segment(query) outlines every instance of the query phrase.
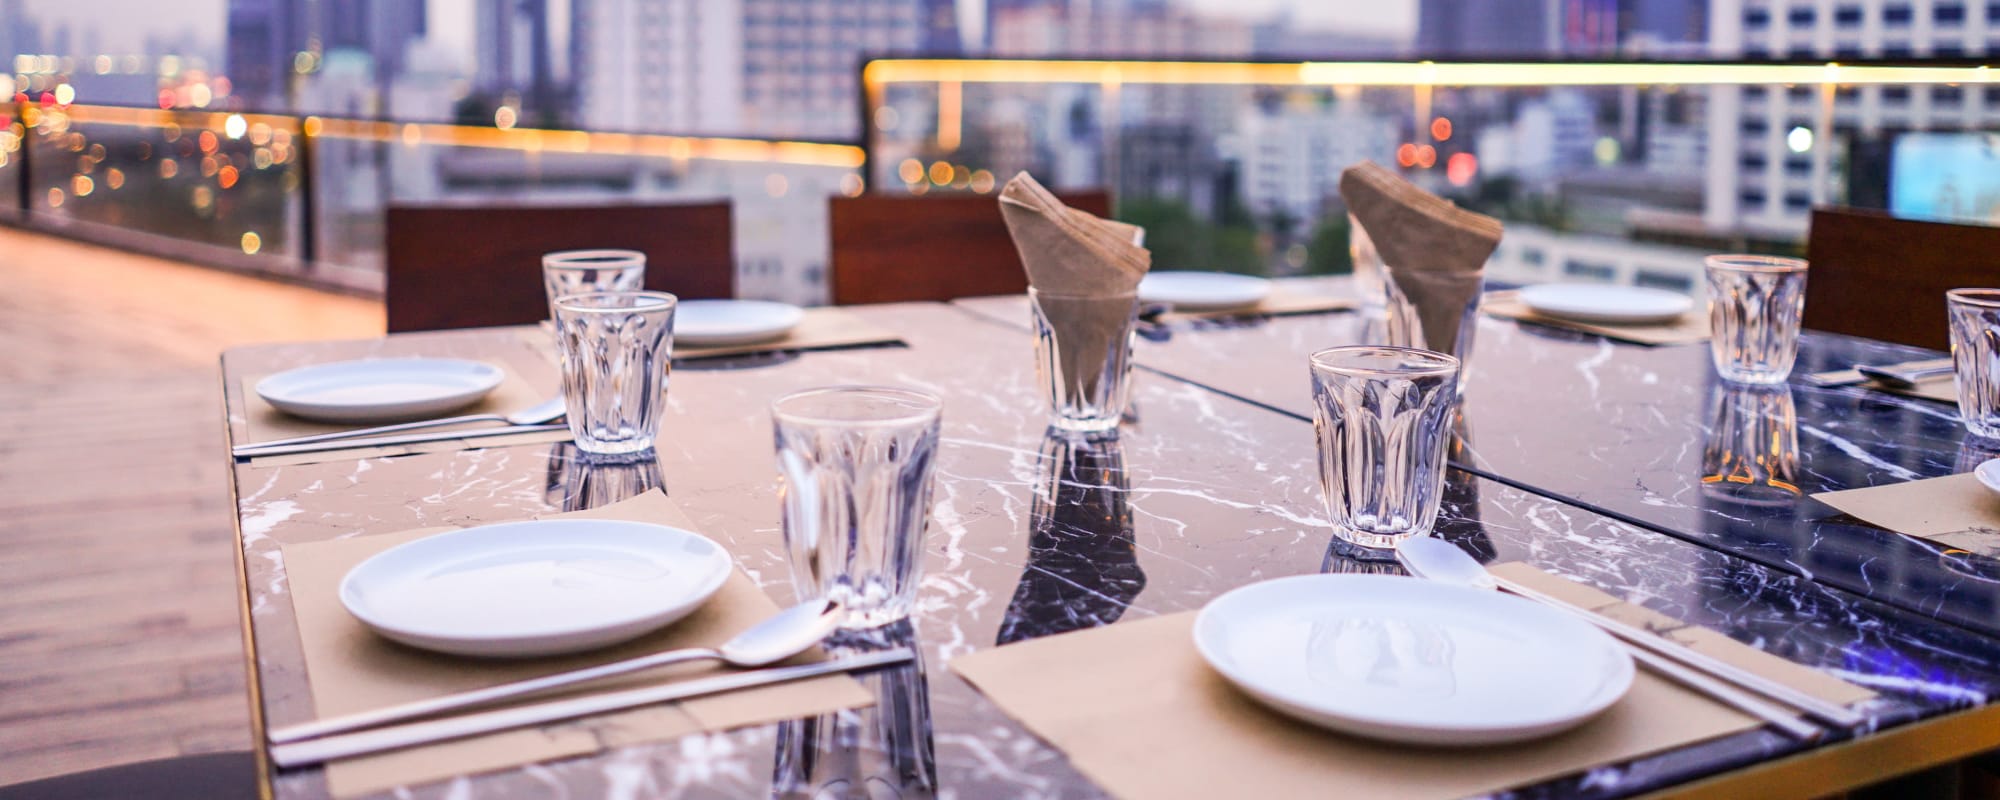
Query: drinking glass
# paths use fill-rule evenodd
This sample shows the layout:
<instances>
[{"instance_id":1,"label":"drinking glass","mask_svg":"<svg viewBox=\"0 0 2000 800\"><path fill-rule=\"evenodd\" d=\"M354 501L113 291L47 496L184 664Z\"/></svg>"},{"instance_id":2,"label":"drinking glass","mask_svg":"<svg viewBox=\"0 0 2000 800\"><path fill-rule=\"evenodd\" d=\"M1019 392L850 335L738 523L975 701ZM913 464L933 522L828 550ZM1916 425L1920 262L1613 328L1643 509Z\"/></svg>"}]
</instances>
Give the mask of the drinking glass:
<instances>
[{"instance_id":1,"label":"drinking glass","mask_svg":"<svg viewBox=\"0 0 2000 800\"><path fill-rule=\"evenodd\" d=\"M1982 289L1962 288L1947 292L1952 340L1952 350L1960 413L1967 429L1976 436L1989 439L2000 439L2000 289Z\"/></svg>"},{"instance_id":2,"label":"drinking glass","mask_svg":"<svg viewBox=\"0 0 2000 800\"><path fill-rule=\"evenodd\" d=\"M643 289L646 264L646 255L640 251L615 249L592 249L551 252L543 256L542 263L545 290L553 320L556 300L567 295L600 292L631 292Z\"/></svg>"},{"instance_id":3,"label":"drinking glass","mask_svg":"<svg viewBox=\"0 0 2000 800\"><path fill-rule=\"evenodd\" d=\"M1789 386L1737 386L1721 385L1711 393L1711 411L1703 449L1702 493L1746 505L1779 506L1793 503L1802 496L1799 481L1799 453L1796 410Z\"/></svg>"},{"instance_id":4,"label":"drinking glass","mask_svg":"<svg viewBox=\"0 0 2000 800\"><path fill-rule=\"evenodd\" d=\"M794 588L801 601L827 596L846 607L845 628L874 628L907 617L920 579L923 535L927 524L940 426L941 402L935 395L901 388L860 386L813 389L785 396L771 406L778 463L783 480L783 539L789 557Z\"/></svg>"},{"instance_id":5,"label":"drinking glass","mask_svg":"<svg viewBox=\"0 0 2000 800\"><path fill-rule=\"evenodd\" d=\"M1786 381L1795 361L1806 282L1807 262L1800 259L1750 255L1716 255L1705 258L1710 304L1712 359L1723 380L1749 384L1778 384Z\"/></svg>"},{"instance_id":6,"label":"drinking glass","mask_svg":"<svg viewBox=\"0 0 2000 800\"><path fill-rule=\"evenodd\" d=\"M1451 356L1424 350L1386 346L1343 346L1320 351L1310 357L1321 484L1337 536L1349 544L1368 549L1392 548L1404 539L1429 533L1439 510L1460 362ZM1389 552L1362 553L1376 557L1393 557Z\"/></svg>"},{"instance_id":7,"label":"drinking glass","mask_svg":"<svg viewBox=\"0 0 2000 800\"><path fill-rule=\"evenodd\" d=\"M672 329L677 302L675 295L657 292L605 292L561 296L555 304L555 320L561 356L567 422L580 452L597 455L637 454L652 450L666 402L672 344Z\"/></svg>"},{"instance_id":8,"label":"drinking glass","mask_svg":"<svg viewBox=\"0 0 2000 800\"><path fill-rule=\"evenodd\" d=\"M1106 295L1082 295L1045 292L1029 288L1035 314L1037 373L1050 404L1053 427L1064 430L1091 432L1115 429L1128 404L1131 340L1139 304L1136 292Z\"/></svg>"}]
</instances>

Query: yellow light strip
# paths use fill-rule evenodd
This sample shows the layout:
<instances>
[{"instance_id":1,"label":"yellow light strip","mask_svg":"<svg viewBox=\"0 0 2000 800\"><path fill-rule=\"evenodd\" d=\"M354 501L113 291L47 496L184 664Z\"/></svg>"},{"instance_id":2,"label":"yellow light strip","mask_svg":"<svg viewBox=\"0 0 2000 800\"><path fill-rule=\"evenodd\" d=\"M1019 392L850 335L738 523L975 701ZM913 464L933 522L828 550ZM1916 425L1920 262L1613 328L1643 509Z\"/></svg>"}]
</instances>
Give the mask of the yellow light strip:
<instances>
[{"instance_id":1,"label":"yellow light strip","mask_svg":"<svg viewBox=\"0 0 2000 800\"><path fill-rule=\"evenodd\" d=\"M309 117L305 126L320 138L476 147L537 152L579 153L818 166L853 169L863 164L863 151L857 146L822 143L532 129L510 129L431 123L397 123L328 117ZM75 122L153 127L179 126L221 129L232 114L226 112L140 109L123 107L74 105L64 109ZM291 126L297 118L246 114L245 121Z\"/></svg>"},{"instance_id":2,"label":"yellow light strip","mask_svg":"<svg viewBox=\"0 0 2000 800\"><path fill-rule=\"evenodd\" d=\"M1742 85L1838 83L1843 84L1933 84L1988 83L1995 80L1989 67L1929 67L1810 65L1729 65L1690 63L1567 63L1563 64L1384 62L1305 62L1281 63L1118 61L887 59L870 62L863 70L866 84L954 82L993 83L1121 83L1208 85L1491 86L1719 84Z\"/></svg>"}]
</instances>

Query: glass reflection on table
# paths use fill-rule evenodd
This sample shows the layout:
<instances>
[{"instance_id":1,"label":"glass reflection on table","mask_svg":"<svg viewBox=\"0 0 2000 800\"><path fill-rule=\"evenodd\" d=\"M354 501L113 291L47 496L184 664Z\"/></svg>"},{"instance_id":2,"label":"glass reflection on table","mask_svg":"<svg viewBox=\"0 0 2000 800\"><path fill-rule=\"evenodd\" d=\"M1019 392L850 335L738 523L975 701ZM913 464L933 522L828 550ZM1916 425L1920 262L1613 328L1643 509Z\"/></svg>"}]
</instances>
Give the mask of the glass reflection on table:
<instances>
[{"instance_id":1,"label":"glass reflection on table","mask_svg":"<svg viewBox=\"0 0 2000 800\"><path fill-rule=\"evenodd\" d=\"M1703 454L1701 485L1705 497L1751 506L1783 506L1797 502L1802 495L1799 482L1800 467L1797 414L1791 390L1785 386L1768 387L1720 384L1712 388Z\"/></svg>"},{"instance_id":2,"label":"glass reflection on table","mask_svg":"<svg viewBox=\"0 0 2000 800\"><path fill-rule=\"evenodd\" d=\"M997 645L1106 624L1118 620L1146 585L1146 576L1137 559L1129 483L1122 446L1114 435L1076 435L1050 430L1039 449L1040 471L1031 502L1027 563L998 632Z\"/></svg>"},{"instance_id":3,"label":"glass reflection on table","mask_svg":"<svg viewBox=\"0 0 2000 800\"><path fill-rule=\"evenodd\" d=\"M664 486L663 475L656 457L649 456L639 459L604 459L583 453L569 442L557 446L550 459L545 485L545 496L549 504L567 512L583 510L612 504Z\"/></svg>"},{"instance_id":4,"label":"glass reflection on table","mask_svg":"<svg viewBox=\"0 0 2000 800\"><path fill-rule=\"evenodd\" d=\"M774 797L843 800L935 797L938 790L926 663L908 619L865 631L843 631L828 649L836 655L894 647L909 647L917 655L906 665L854 675L875 698L874 705L779 724L772 785Z\"/></svg>"}]
</instances>

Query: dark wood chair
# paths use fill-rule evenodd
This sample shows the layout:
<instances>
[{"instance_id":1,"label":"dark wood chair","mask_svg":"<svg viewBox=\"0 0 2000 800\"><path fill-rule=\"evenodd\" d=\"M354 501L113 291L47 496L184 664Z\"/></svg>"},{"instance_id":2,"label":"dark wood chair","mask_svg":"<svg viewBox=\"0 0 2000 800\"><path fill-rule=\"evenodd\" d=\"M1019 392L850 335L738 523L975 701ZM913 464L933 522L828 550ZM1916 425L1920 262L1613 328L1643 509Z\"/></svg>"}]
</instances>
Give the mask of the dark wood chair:
<instances>
[{"instance_id":1,"label":"dark wood chair","mask_svg":"<svg viewBox=\"0 0 2000 800\"><path fill-rule=\"evenodd\" d=\"M1880 211L1823 208L1813 211L1807 249L1809 263L1803 323L1806 328L1943 350L1950 348L1945 292L1965 287L2000 288L2000 227L1899 219Z\"/></svg>"},{"instance_id":2,"label":"dark wood chair","mask_svg":"<svg viewBox=\"0 0 2000 800\"><path fill-rule=\"evenodd\" d=\"M919 301L944 301L961 297L1021 293L1027 289L1027 279L994 195L947 195L933 196L865 195L832 198L829 203L831 300L835 305ZM1057 194L1066 205L1108 218L1112 199L1107 191L1095 190Z\"/></svg>"},{"instance_id":3,"label":"dark wood chair","mask_svg":"<svg viewBox=\"0 0 2000 800\"><path fill-rule=\"evenodd\" d=\"M390 207L385 234L387 326L389 332L526 324L546 319L548 307L540 271L541 256L559 250L610 248L638 250L647 254L646 288L672 292L686 299L733 297L735 274L731 207L729 202L667 205L469 207L465 206Z\"/></svg>"}]
</instances>

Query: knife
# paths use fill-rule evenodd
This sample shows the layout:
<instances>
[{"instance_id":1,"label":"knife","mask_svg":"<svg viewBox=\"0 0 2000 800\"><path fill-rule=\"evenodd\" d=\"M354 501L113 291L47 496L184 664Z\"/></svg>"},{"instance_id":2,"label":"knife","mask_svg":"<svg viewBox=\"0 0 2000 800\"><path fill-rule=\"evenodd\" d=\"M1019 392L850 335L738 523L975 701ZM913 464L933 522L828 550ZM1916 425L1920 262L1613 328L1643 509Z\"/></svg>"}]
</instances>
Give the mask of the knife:
<instances>
[{"instance_id":1,"label":"knife","mask_svg":"<svg viewBox=\"0 0 2000 800\"><path fill-rule=\"evenodd\" d=\"M904 663L915 657L910 647L898 648L804 665L741 671L709 678L550 701L419 722L396 725L272 746L269 751L272 762L282 768L295 768L340 759L456 739L735 690L800 680L819 676Z\"/></svg>"},{"instance_id":2,"label":"knife","mask_svg":"<svg viewBox=\"0 0 2000 800\"><path fill-rule=\"evenodd\" d=\"M565 423L490 428L467 431L450 431L350 439L341 439L292 445L261 446L252 444L233 448L232 453L236 458L249 459L267 456L365 448L370 447L482 438L499 436L568 430Z\"/></svg>"},{"instance_id":3,"label":"knife","mask_svg":"<svg viewBox=\"0 0 2000 800\"><path fill-rule=\"evenodd\" d=\"M1857 372L1877 382L1894 388L1911 389L1917 388L1918 384L1926 380L1954 372L1954 366L1948 362L1941 365L1920 366L1909 364L1886 367L1877 367L1866 365L1856 365Z\"/></svg>"}]
</instances>

